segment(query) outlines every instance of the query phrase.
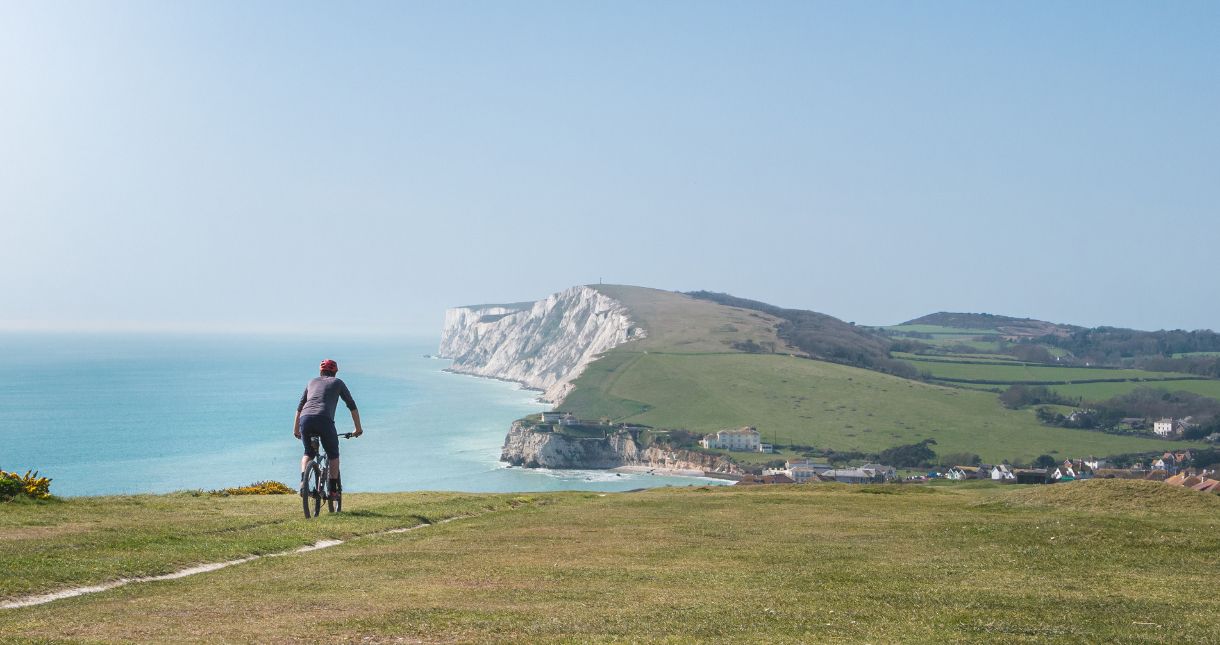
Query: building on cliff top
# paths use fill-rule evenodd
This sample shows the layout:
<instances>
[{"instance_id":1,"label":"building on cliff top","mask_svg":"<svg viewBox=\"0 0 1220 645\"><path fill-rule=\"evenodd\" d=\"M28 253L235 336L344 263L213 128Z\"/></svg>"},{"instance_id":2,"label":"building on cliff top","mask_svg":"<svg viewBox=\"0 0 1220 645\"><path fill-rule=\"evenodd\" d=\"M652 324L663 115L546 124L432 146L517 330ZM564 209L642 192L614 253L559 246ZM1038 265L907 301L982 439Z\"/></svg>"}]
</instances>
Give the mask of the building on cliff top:
<instances>
[{"instance_id":1,"label":"building on cliff top","mask_svg":"<svg viewBox=\"0 0 1220 645\"><path fill-rule=\"evenodd\" d=\"M750 427L744 427L734 430L724 430L711 434L706 435L699 443L706 449L721 449L733 451L756 452L762 452L761 436L757 429Z\"/></svg>"}]
</instances>

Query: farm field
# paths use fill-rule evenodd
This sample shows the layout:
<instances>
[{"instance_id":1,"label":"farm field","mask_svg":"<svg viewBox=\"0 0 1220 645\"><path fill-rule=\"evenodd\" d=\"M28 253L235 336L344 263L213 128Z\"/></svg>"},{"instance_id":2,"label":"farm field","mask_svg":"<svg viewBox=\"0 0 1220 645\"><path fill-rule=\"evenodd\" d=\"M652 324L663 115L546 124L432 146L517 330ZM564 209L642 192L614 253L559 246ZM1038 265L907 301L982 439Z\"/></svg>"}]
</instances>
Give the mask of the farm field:
<instances>
[{"instance_id":1,"label":"farm field","mask_svg":"<svg viewBox=\"0 0 1220 645\"><path fill-rule=\"evenodd\" d=\"M979 340L977 336L935 336L929 339L923 338L917 340L921 342L932 346L942 352L956 352L957 348L966 347L968 351L980 354L986 354L998 352L1001 348L1001 341L993 341Z\"/></svg>"},{"instance_id":2,"label":"farm field","mask_svg":"<svg viewBox=\"0 0 1220 645\"><path fill-rule=\"evenodd\" d=\"M576 382L576 389L563 406L580 416L707 432L745 425L757 426L766 441L847 450L875 451L928 438L937 440L937 453L972 451L989 460L1029 461L1038 455L1103 455L1181 447L1188 444L1043 426L1037 422L1033 410L1005 410L994 393L938 386L831 363L778 355L633 353L617 349L593 364Z\"/></svg>"},{"instance_id":3,"label":"farm field","mask_svg":"<svg viewBox=\"0 0 1220 645\"><path fill-rule=\"evenodd\" d=\"M1029 364L1013 365L912 360L908 359L908 363L920 370L929 372L935 379L983 381L1003 383L1044 382L1065 382L1108 379L1138 379L1147 381L1190 378L1191 374L1186 374L1127 369L1060 367Z\"/></svg>"},{"instance_id":4,"label":"farm field","mask_svg":"<svg viewBox=\"0 0 1220 645\"><path fill-rule=\"evenodd\" d=\"M1220 380L1168 380L1170 381L1150 382L1092 383L1082 383L1067 385L1052 385L1047 387L1068 397L1079 398L1084 401L1103 401L1129 392L1137 388L1144 387L1163 389L1170 391L1186 391L1220 400Z\"/></svg>"},{"instance_id":5,"label":"farm field","mask_svg":"<svg viewBox=\"0 0 1220 645\"><path fill-rule=\"evenodd\" d=\"M165 562L210 563L216 538L231 542L230 555L266 553L258 544L273 526L288 534L273 546L305 546L324 536L348 541L323 551L271 557L172 581L144 583L27 608L0 610L0 641L9 642L517 642L930 642L945 639L1014 642L1220 642L1220 616L1209 593L1220 558L1220 497L1144 481L1096 480L1050 486L866 486L826 485L692 488L609 494L571 493L529 497L453 495L446 501L397 494L352 496L352 513L305 522L287 508L291 500L170 496L133 503L119 497L11 507L0 517L0 586L48 591L64 587L64 569L76 572L71 580L98 584L114 578L108 556L131 542L161 545L147 562L131 561L125 571L146 575L166 570ZM158 528L194 514L208 519L210 531L189 531L177 540L166 540ZM461 519L406 533L377 535L376 527L418 525L414 512ZM1086 571L1089 584L1064 584L1064 571Z\"/></svg>"},{"instance_id":6,"label":"farm field","mask_svg":"<svg viewBox=\"0 0 1220 645\"><path fill-rule=\"evenodd\" d=\"M995 365L1022 366L1026 364L1010 356L1004 356L980 354L976 355L960 354L938 355L924 355L901 352L892 352L892 358L907 360L918 362Z\"/></svg>"},{"instance_id":7,"label":"farm field","mask_svg":"<svg viewBox=\"0 0 1220 645\"><path fill-rule=\"evenodd\" d=\"M974 329L922 324L912 324L883 327L884 330L902 333L911 333L930 334L934 336L974 336L999 335L995 329L978 328Z\"/></svg>"}]
</instances>

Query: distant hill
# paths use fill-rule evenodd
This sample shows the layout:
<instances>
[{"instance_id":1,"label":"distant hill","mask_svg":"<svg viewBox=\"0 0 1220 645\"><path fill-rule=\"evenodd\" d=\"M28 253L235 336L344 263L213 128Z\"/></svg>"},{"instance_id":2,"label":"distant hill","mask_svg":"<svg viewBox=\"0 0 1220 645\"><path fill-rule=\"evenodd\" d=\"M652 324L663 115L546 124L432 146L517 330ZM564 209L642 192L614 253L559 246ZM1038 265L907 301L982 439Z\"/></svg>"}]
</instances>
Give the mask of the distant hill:
<instances>
[{"instance_id":1,"label":"distant hill","mask_svg":"<svg viewBox=\"0 0 1220 645\"><path fill-rule=\"evenodd\" d=\"M902 323L899 327L914 326L935 326L969 330L984 330L998 332L1001 336L1012 339L1041 337L1046 336L1066 336L1082 328L1076 326L1059 324L1039 320L982 313L938 312Z\"/></svg>"},{"instance_id":2,"label":"distant hill","mask_svg":"<svg viewBox=\"0 0 1220 645\"><path fill-rule=\"evenodd\" d=\"M1120 367L1165 372L1187 373L1212 378L1220 377L1220 335L1210 330L1169 330L1145 331L1107 326L1089 328L1030 319L983 313L938 312L891 327L877 328L878 332L894 340L906 341L899 351L930 355L949 355L963 358L973 354L993 358L998 354L1010 355L1022 361L1060 365Z\"/></svg>"}]
</instances>

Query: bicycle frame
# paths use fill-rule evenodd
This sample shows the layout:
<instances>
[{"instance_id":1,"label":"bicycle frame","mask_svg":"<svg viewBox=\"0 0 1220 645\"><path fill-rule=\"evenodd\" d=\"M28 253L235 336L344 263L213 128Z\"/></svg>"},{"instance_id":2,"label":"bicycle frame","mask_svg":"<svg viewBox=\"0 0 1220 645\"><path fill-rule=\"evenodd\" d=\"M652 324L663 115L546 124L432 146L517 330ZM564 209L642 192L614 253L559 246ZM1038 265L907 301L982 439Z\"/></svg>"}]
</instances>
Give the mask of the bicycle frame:
<instances>
[{"instance_id":1,"label":"bicycle frame","mask_svg":"<svg viewBox=\"0 0 1220 645\"><path fill-rule=\"evenodd\" d=\"M329 458L321 446L319 437L315 436L310 438L312 451L315 455L306 465L302 478L301 494L305 516L309 518L318 514L323 500L327 502L328 511L337 512L341 510L342 492L331 491L329 484L331 480L329 476ZM355 433L346 433L338 436L345 438L352 438ZM314 508L311 513L311 500ZM310 477L313 472L317 476Z\"/></svg>"}]
</instances>

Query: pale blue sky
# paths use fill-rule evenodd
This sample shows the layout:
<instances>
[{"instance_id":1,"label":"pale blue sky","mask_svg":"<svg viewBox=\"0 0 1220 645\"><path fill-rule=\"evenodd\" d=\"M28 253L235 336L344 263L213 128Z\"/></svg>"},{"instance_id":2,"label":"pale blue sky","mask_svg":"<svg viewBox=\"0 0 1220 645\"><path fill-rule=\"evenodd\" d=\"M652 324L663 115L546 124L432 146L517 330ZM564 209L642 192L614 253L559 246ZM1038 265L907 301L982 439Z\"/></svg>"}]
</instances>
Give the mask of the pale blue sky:
<instances>
[{"instance_id":1,"label":"pale blue sky","mask_svg":"<svg viewBox=\"0 0 1220 645\"><path fill-rule=\"evenodd\" d=\"M444 306L535 299L571 285L597 281L721 291L870 324L891 324L937 310L986 311L1076 323L1161 328L1220 328L1216 251L1220 235L1220 2L1020 2L435 2L431 3L59 2L0 2L0 289L0 328L349 329L436 333Z\"/></svg>"}]
</instances>

